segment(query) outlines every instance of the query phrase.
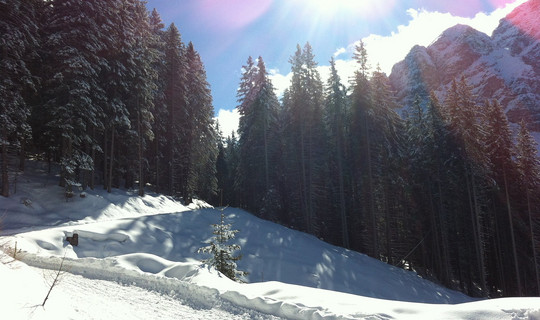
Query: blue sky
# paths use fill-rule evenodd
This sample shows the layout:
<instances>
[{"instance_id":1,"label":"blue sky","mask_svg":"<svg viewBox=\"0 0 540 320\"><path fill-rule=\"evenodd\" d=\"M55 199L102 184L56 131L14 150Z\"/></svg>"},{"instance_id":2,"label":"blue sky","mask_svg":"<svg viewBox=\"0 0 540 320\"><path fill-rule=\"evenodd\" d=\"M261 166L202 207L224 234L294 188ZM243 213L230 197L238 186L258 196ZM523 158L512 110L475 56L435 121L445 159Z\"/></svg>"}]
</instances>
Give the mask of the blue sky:
<instances>
[{"instance_id":1,"label":"blue sky","mask_svg":"<svg viewBox=\"0 0 540 320\"><path fill-rule=\"evenodd\" d=\"M236 90L240 79L242 66L250 55L255 58L261 55L272 75L272 80L279 95L288 84L290 67L288 61L298 44L303 45L308 40L313 47L323 80L326 80L325 67L332 56L336 57L341 78L346 80L355 68L351 60L354 43L360 40L365 41L373 67L379 63L383 71L390 73L392 65L402 59L414 44L428 45L445 29L459 23L468 24L490 35L500 19L524 0L313 0L147 0L149 10L156 7L166 26L174 22L178 28L185 43L191 41L202 57L212 91L214 108L225 133L233 129L238 116L234 111L236 104Z\"/></svg>"}]
</instances>

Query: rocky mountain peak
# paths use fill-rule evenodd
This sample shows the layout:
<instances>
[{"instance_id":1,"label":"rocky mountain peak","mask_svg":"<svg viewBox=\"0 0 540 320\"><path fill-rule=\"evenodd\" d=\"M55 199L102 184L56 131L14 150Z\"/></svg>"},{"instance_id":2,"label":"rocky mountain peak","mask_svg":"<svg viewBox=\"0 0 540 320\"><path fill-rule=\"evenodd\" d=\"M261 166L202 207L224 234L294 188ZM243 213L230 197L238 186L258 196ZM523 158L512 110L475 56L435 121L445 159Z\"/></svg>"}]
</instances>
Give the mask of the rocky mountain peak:
<instances>
[{"instance_id":1,"label":"rocky mountain peak","mask_svg":"<svg viewBox=\"0 0 540 320\"><path fill-rule=\"evenodd\" d=\"M389 77L391 84L397 95L398 102L406 107L410 106L416 94L427 97L431 89L443 98L452 80L464 76L477 96L479 104L488 99L497 99L506 109L510 122L517 122L526 117L534 131L540 131L540 0L529 0L502 19L491 37L466 25L456 25L446 30L428 47L414 46L404 60L394 66Z\"/></svg>"}]
</instances>

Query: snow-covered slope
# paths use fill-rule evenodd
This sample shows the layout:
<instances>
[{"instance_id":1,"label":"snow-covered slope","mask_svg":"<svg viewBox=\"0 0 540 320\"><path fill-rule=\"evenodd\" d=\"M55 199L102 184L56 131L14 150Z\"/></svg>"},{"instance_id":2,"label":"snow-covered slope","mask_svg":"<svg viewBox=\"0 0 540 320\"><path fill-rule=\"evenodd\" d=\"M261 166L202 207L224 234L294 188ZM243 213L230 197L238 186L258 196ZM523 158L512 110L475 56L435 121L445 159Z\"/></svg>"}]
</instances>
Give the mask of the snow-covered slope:
<instances>
[{"instance_id":1,"label":"snow-covered slope","mask_svg":"<svg viewBox=\"0 0 540 320\"><path fill-rule=\"evenodd\" d=\"M159 319L163 318L210 319L270 319L277 317L292 319L388 319L392 318L427 319L437 318L536 319L540 316L540 298L520 299L500 299L480 302L422 279L413 273L392 267L363 255L326 244L311 236L261 220L240 209L228 208L224 212L235 229L241 230L236 239L242 247L243 258L239 263L239 269L251 272L244 284L235 283L198 261L203 258L196 251L211 239L211 223L217 223L221 212L200 202L187 208L171 198L152 194L141 198L129 192L116 190L110 195L101 190L87 191L84 198L76 197L66 202L53 177L44 173L39 163L30 163L26 172L19 177L16 194L9 198L0 198L0 211L3 215L0 243L8 255L17 247L17 262L4 253L0 258L0 315L7 314L9 319L46 319L71 318L100 319L123 318ZM40 305L49 287L43 283L59 267L64 256L66 273L43 309ZM64 240L75 231L79 234L79 245L74 247Z\"/></svg>"},{"instance_id":2,"label":"snow-covered slope","mask_svg":"<svg viewBox=\"0 0 540 320\"><path fill-rule=\"evenodd\" d=\"M525 117L531 124L531 130L540 131L540 0L530 0L517 8L501 21L491 37L468 26L458 25L446 30L428 47L414 47L404 60L395 65L389 78L400 103L405 106L410 106L416 94L428 94L432 89L442 97L453 79L459 80L461 76L465 77L478 96L478 102L482 104L485 99L498 99L507 109L507 114L511 122L518 122Z\"/></svg>"}]
</instances>

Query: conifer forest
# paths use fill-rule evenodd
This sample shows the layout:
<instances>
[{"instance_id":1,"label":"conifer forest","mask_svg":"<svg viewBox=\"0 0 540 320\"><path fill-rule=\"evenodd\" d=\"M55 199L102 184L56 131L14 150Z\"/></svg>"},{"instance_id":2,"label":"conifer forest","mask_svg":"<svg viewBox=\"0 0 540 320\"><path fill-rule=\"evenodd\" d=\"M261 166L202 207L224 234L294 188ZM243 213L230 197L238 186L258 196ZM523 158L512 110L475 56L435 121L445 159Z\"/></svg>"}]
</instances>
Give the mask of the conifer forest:
<instances>
[{"instance_id":1,"label":"conifer forest","mask_svg":"<svg viewBox=\"0 0 540 320\"><path fill-rule=\"evenodd\" d=\"M174 23L165 27L157 10L149 11L142 0L0 0L0 143L1 195L8 198L16 186L18 172L23 171L27 158L47 162L50 169L59 168L59 182L68 197L88 188L129 188L144 196L145 191L167 194L188 202L197 197L214 205L240 207L260 217L311 234L330 243L360 252L392 265L416 271L420 276L475 297L536 296L540 295L540 165L536 143L524 118L519 126L511 126L499 101L478 101L465 77L456 78L443 98L420 88L411 107L398 106L385 73L367 66L367 50L361 43L356 48L357 71L352 79L340 79L332 58L330 78L321 80L310 44L299 45L289 58L292 80L282 97L277 97L262 57L247 57L237 91L240 120L237 134L222 133L214 119L214 107L203 63L194 45L184 40Z\"/></svg>"}]
</instances>

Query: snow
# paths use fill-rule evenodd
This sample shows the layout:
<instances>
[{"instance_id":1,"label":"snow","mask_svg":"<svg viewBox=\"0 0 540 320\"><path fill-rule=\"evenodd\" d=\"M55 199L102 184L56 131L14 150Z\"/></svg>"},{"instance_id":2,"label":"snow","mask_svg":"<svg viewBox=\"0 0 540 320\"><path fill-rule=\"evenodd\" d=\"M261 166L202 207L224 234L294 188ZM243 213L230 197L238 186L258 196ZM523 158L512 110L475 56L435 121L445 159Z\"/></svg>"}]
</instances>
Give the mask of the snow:
<instances>
[{"instance_id":1,"label":"snow","mask_svg":"<svg viewBox=\"0 0 540 320\"><path fill-rule=\"evenodd\" d=\"M513 298L478 301L423 279L414 273L390 266L361 254L326 244L312 236L259 219L240 209L228 208L224 210L228 223L240 231L236 238L244 258L238 262L238 269L250 272L243 283L235 283L201 262L207 256L196 253L198 249L208 244L212 237L212 223L218 223L221 211L199 201L195 205L185 206L169 197L154 194L138 197L135 192L115 190L110 194L100 189L86 191L83 199L78 194L67 203L61 188L55 185L57 178L46 173L42 163L30 162L25 173L18 177L17 192L9 198L0 198L0 213L2 217L0 245L5 253L0 252L0 315L12 319L278 319L540 319L540 298ZM45 307L40 306L65 255L64 265L59 282L53 289ZM64 240L78 232L79 244L75 247ZM17 250L15 261L12 256L16 246Z\"/></svg>"}]
</instances>

